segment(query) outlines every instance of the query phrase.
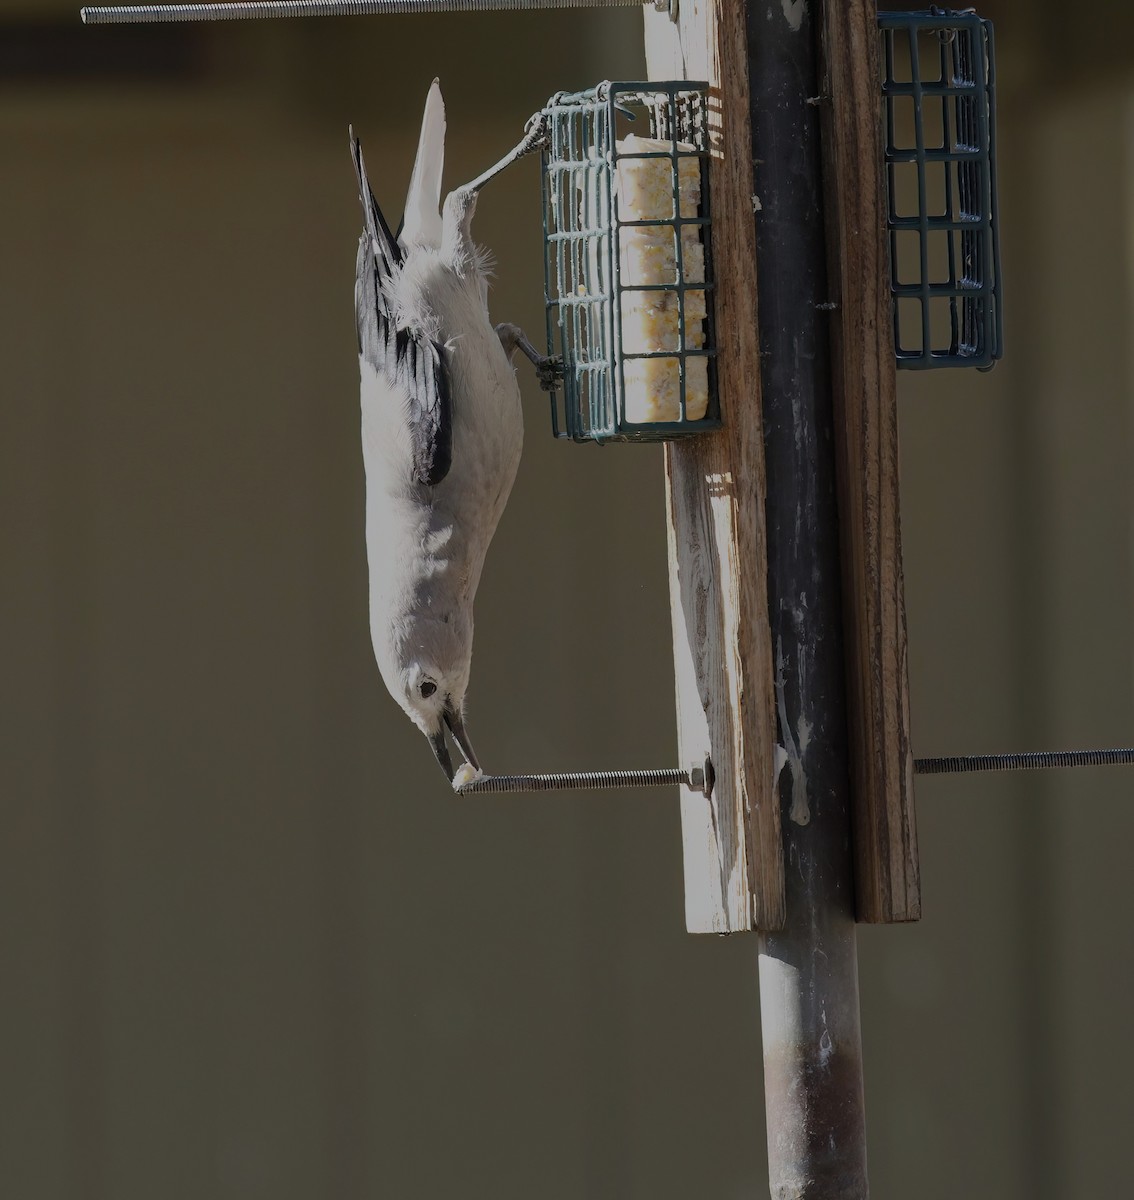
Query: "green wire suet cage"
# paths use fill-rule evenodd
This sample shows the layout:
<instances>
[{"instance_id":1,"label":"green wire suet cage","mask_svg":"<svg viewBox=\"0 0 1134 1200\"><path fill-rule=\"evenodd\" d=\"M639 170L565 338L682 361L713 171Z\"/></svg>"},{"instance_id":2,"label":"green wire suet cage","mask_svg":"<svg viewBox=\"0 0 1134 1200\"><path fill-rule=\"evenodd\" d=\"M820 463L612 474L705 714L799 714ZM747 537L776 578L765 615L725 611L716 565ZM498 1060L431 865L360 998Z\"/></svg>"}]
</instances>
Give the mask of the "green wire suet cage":
<instances>
[{"instance_id":1,"label":"green wire suet cage","mask_svg":"<svg viewBox=\"0 0 1134 1200\"><path fill-rule=\"evenodd\" d=\"M665 441L720 427L713 330L708 153L708 84L690 82L607 82L585 92L555 94L543 112L548 137L543 152L542 190L545 235L546 303L549 354L561 369L558 390L551 394L554 435L580 441Z\"/></svg>"},{"instance_id":2,"label":"green wire suet cage","mask_svg":"<svg viewBox=\"0 0 1134 1200\"><path fill-rule=\"evenodd\" d=\"M1002 353L1001 287L996 186L994 41L991 23L970 10L961 12L935 7L923 12L885 12L878 15L882 41L882 81L896 365L909 369L969 366L989 369Z\"/></svg>"}]
</instances>

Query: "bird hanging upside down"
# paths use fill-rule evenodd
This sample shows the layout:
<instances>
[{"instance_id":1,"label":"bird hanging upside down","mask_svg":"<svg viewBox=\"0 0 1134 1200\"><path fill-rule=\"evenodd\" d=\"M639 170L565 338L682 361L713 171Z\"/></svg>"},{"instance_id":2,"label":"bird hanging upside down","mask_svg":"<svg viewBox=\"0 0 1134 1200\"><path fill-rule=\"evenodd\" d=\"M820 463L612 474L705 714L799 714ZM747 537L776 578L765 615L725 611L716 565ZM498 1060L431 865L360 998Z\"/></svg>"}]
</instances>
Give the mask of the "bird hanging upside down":
<instances>
[{"instance_id":1,"label":"bird hanging upside down","mask_svg":"<svg viewBox=\"0 0 1134 1200\"><path fill-rule=\"evenodd\" d=\"M358 251L355 297L361 377L362 442L366 481L366 534L369 569L371 634L378 668L391 695L426 736L448 780L455 780L445 729L452 734L472 772L480 769L464 720L473 640L473 603L488 547L514 483L523 437L520 391L510 359L516 347L538 364L544 362L515 325L492 326L488 313L486 256L471 240L470 226L480 188L504 168L539 145L542 133L536 126L510 154L475 181L450 193L439 212L446 117L437 80L428 94L401 230L393 236L370 188L360 146L351 129L351 145L366 223Z\"/></svg>"}]
</instances>

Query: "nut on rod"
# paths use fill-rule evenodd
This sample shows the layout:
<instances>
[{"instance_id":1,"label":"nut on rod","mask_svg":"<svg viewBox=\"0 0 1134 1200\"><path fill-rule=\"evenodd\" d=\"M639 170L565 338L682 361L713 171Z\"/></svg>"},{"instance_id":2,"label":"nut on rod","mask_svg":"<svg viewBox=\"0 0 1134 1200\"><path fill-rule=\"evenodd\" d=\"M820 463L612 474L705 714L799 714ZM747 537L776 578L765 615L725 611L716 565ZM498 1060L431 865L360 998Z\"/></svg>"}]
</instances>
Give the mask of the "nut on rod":
<instances>
[{"instance_id":1,"label":"nut on rod","mask_svg":"<svg viewBox=\"0 0 1134 1200\"><path fill-rule=\"evenodd\" d=\"M385 14L412 14L606 7L639 5L642 0L260 0L237 0L223 3L177 3L169 4L85 7L80 10L84 24L163 23L330 16L351 16Z\"/></svg>"}]
</instances>

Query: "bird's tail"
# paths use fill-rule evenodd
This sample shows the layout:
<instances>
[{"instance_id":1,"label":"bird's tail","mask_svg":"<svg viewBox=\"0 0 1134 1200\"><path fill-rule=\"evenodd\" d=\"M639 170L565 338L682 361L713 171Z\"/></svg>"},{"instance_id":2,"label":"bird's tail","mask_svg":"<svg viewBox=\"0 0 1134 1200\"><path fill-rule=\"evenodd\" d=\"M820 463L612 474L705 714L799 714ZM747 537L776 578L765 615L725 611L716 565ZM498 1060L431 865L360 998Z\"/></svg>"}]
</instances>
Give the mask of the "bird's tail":
<instances>
[{"instance_id":1,"label":"bird's tail","mask_svg":"<svg viewBox=\"0 0 1134 1200\"><path fill-rule=\"evenodd\" d=\"M359 242L355 288L355 302L359 352L372 357L379 357L394 328L393 321L395 278L402 265L401 252L370 187L360 144L350 127L350 142L365 222L365 231Z\"/></svg>"},{"instance_id":2,"label":"bird's tail","mask_svg":"<svg viewBox=\"0 0 1134 1200\"><path fill-rule=\"evenodd\" d=\"M426 100L416 157L408 190L399 242L404 249L414 245L440 247L442 235L440 205L446 124L444 104L438 80L434 79Z\"/></svg>"},{"instance_id":3,"label":"bird's tail","mask_svg":"<svg viewBox=\"0 0 1134 1200\"><path fill-rule=\"evenodd\" d=\"M376 200L369 182L360 143L351 126L349 130L350 146L358 183L360 200L363 210L367 233L380 260L385 260L381 265L385 267L385 274L401 262L401 257L394 237Z\"/></svg>"}]
</instances>

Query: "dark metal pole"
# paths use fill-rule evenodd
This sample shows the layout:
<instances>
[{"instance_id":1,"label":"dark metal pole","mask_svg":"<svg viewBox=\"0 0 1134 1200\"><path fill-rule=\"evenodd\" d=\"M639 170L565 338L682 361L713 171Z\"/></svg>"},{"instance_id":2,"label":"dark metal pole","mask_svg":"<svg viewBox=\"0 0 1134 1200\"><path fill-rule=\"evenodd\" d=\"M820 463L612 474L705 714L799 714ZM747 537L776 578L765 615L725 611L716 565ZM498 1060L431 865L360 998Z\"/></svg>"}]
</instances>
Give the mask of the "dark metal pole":
<instances>
[{"instance_id":1,"label":"dark metal pole","mask_svg":"<svg viewBox=\"0 0 1134 1200\"><path fill-rule=\"evenodd\" d=\"M812 5L765 1L748 7L763 404L768 485L767 524L772 642L776 661L779 738L785 760L780 779L788 919L782 931L760 936L759 963L771 1195L777 1200L860 1200L868 1195L851 846L851 828L830 363L828 349L826 244L823 217L816 36Z\"/></svg>"}]
</instances>

